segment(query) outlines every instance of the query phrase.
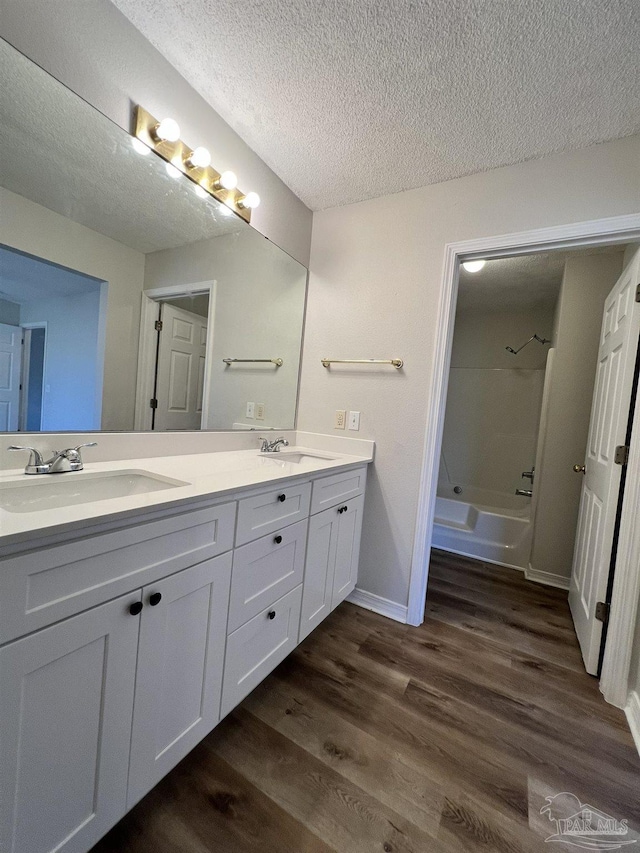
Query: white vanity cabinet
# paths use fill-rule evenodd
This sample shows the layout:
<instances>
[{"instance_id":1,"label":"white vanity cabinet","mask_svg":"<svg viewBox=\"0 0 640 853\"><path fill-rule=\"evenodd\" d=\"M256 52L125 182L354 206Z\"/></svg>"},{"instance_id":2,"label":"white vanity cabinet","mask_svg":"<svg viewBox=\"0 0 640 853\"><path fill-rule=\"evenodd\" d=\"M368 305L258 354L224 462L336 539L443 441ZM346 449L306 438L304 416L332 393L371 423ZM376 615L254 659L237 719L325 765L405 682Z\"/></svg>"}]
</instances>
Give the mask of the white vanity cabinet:
<instances>
[{"instance_id":1,"label":"white vanity cabinet","mask_svg":"<svg viewBox=\"0 0 640 853\"><path fill-rule=\"evenodd\" d=\"M328 475L295 478L229 495L224 502L161 511L120 524L112 521L85 529L76 540L57 533L30 550L13 549L0 560L0 852L14 853L85 853L296 647L353 589L356 581L366 473L366 465Z\"/></svg>"}]
</instances>

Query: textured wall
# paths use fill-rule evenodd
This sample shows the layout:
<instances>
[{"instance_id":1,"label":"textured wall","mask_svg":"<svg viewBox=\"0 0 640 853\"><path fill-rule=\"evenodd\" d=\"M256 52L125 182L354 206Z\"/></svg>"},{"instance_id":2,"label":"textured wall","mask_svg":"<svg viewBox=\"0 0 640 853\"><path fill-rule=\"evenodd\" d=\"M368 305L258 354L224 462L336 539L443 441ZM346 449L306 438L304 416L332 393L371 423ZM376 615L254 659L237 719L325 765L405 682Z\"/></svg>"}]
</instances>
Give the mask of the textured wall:
<instances>
[{"instance_id":1,"label":"textured wall","mask_svg":"<svg viewBox=\"0 0 640 853\"><path fill-rule=\"evenodd\" d=\"M622 271L622 252L614 254L572 256L566 262L557 315L554 362L549 391L547 419L540 467L536 473L537 504L531 559L532 569L570 578L571 572L582 480L571 468L575 463L582 464L585 457L604 301Z\"/></svg>"},{"instance_id":2,"label":"textured wall","mask_svg":"<svg viewBox=\"0 0 640 853\"><path fill-rule=\"evenodd\" d=\"M130 132L132 107L139 102L157 117L173 116L180 123L183 139L193 145L204 144L212 151L214 164L219 170L232 169L239 175L241 189L258 191L263 201L251 219L254 227L307 266L308 262L312 214L307 208L163 57L108 0L56 0L50 3L39 0L0 0L2 37L126 130Z\"/></svg>"},{"instance_id":3,"label":"textured wall","mask_svg":"<svg viewBox=\"0 0 640 853\"><path fill-rule=\"evenodd\" d=\"M298 428L333 434L334 409L354 409L362 412L360 437L376 439L376 461L368 481L359 587L404 605L407 601L425 424L431 403L427 397L432 378L434 341L445 245L450 242L640 211L640 137L633 137L569 154L557 156L314 214L311 267ZM320 357L404 357L406 366L402 372L391 368L323 369Z\"/></svg>"}]
</instances>

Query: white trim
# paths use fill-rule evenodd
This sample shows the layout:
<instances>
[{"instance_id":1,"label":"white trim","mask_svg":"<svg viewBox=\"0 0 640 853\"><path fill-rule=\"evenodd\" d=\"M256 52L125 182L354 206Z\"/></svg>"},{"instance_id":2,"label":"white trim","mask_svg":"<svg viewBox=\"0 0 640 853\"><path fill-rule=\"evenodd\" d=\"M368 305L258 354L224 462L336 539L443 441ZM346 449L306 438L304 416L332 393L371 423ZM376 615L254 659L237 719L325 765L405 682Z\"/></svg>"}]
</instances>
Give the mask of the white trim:
<instances>
[{"instance_id":1,"label":"white trim","mask_svg":"<svg viewBox=\"0 0 640 853\"><path fill-rule=\"evenodd\" d=\"M530 565L525 569L524 573L527 580L564 590L568 591L570 587L570 578L557 574L535 569Z\"/></svg>"},{"instance_id":2,"label":"white trim","mask_svg":"<svg viewBox=\"0 0 640 853\"><path fill-rule=\"evenodd\" d=\"M627 720L638 752L640 755L640 694L633 690L629 695L628 702L625 709Z\"/></svg>"},{"instance_id":3,"label":"white trim","mask_svg":"<svg viewBox=\"0 0 640 853\"><path fill-rule=\"evenodd\" d=\"M209 293L209 307L206 354L212 352L217 281L212 280L195 283L154 288L143 291L142 296L136 386L134 417L134 430L151 431L152 411L148 402L152 398L154 384L157 340L154 328L154 324L158 317L158 304L161 300L204 293ZM211 383L211 360L206 356L205 363L203 410L201 429L207 429L206 421L209 410L209 387Z\"/></svg>"},{"instance_id":4,"label":"white trim","mask_svg":"<svg viewBox=\"0 0 640 853\"><path fill-rule=\"evenodd\" d=\"M627 466L614 582L600 688L606 700L619 707L624 707L627 701L628 687L628 675L630 671L633 648L628 639L634 635L639 614L640 584L640 494L640 390L636 397L629 457Z\"/></svg>"},{"instance_id":5,"label":"white trim","mask_svg":"<svg viewBox=\"0 0 640 853\"><path fill-rule=\"evenodd\" d=\"M356 587L347 598L346 600L351 603L402 623L407 623L407 607L399 604L381 596L379 596Z\"/></svg>"},{"instance_id":6,"label":"white trim","mask_svg":"<svg viewBox=\"0 0 640 853\"><path fill-rule=\"evenodd\" d=\"M427 416L409 589L408 623L417 626L423 622L426 597L439 460L446 403L447 384L458 286L459 263L465 259L527 254L564 248L584 247L614 243L637 242L640 238L640 213L622 216L558 226L518 233L476 239L446 245L433 356L433 370L429 395L430 407ZM622 595L621 588L633 582L628 576L637 570L637 557L640 547L640 530L634 534L632 512L628 505L634 503L629 492L625 498L620 536L610 631L619 619L626 629L635 615L637 593L634 601ZM627 690L628 666L613 669L610 655L604 657L603 681L607 686L604 694L607 701ZM633 635L628 633L619 639L625 648L624 660L630 659ZM634 482L631 474L640 472L640 459L628 471L627 484ZM621 655L622 649L617 647L616 654Z\"/></svg>"}]
</instances>

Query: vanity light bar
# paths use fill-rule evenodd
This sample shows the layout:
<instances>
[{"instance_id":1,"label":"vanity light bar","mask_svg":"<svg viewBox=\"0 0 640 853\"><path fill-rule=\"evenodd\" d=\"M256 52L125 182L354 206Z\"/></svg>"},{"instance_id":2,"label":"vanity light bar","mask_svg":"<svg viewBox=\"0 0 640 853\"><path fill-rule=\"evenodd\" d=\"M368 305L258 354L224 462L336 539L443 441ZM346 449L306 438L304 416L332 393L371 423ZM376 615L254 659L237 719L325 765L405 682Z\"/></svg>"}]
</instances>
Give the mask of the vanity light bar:
<instances>
[{"instance_id":1,"label":"vanity light bar","mask_svg":"<svg viewBox=\"0 0 640 853\"><path fill-rule=\"evenodd\" d=\"M229 171L218 173L208 162L208 151L201 147L193 149L179 139L180 130L176 122L171 119L158 120L138 104L135 113L135 121L134 136L171 165L189 178L203 191L214 197L247 222L250 222L252 209L258 206L260 199L255 192L244 193L235 187L235 175Z\"/></svg>"}]
</instances>

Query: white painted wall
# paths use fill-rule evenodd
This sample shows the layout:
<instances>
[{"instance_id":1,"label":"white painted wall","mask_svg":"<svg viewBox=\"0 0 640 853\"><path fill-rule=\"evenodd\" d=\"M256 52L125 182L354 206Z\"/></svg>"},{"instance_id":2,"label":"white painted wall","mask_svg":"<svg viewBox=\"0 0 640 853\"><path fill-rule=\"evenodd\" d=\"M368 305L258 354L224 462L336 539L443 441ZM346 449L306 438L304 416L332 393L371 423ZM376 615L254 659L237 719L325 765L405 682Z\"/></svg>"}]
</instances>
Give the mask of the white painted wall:
<instances>
[{"instance_id":1,"label":"white painted wall","mask_svg":"<svg viewBox=\"0 0 640 853\"><path fill-rule=\"evenodd\" d=\"M84 430L99 430L102 404L102 349L99 338L100 302L100 289L95 287L84 294L25 302L22 306L21 322L26 324L46 322L44 384L41 429L45 431Z\"/></svg>"},{"instance_id":2,"label":"white painted wall","mask_svg":"<svg viewBox=\"0 0 640 853\"><path fill-rule=\"evenodd\" d=\"M276 427L290 429L294 427L305 294L306 270L277 247L245 228L241 233L226 235L175 249L152 253L146 256L145 288L149 288L216 280L214 336L211 360L210 410L207 422L210 429L230 429L233 423L243 423L257 428ZM277 368L269 364L225 366L222 359L227 357L246 358L283 358L283 365ZM265 420L246 419L246 402L265 403Z\"/></svg>"},{"instance_id":3,"label":"white painted wall","mask_svg":"<svg viewBox=\"0 0 640 853\"><path fill-rule=\"evenodd\" d=\"M0 298L0 323L11 325L19 325L20 321L20 304L4 299Z\"/></svg>"},{"instance_id":4,"label":"white painted wall","mask_svg":"<svg viewBox=\"0 0 640 853\"><path fill-rule=\"evenodd\" d=\"M133 428L141 297L144 277L144 255L22 197L0 188L0 243L30 254L108 282L106 333L106 349L103 388L102 428L106 430L121 430Z\"/></svg>"},{"instance_id":5,"label":"white painted wall","mask_svg":"<svg viewBox=\"0 0 640 853\"><path fill-rule=\"evenodd\" d=\"M476 487L485 490L513 495L516 488L529 488L529 482L521 478L522 471L530 469L534 465L547 347L534 341L516 356L505 351L507 345L518 348L535 332L541 337L551 338L554 313L552 306L513 310L461 311L456 316L441 458L439 492L445 493L455 485ZM529 501L522 499L523 509Z\"/></svg>"},{"instance_id":6,"label":"white painted wall","mask_svg":"<svg viewBox=\"0 0 640 853\"><path fill-rule=\"evenodd\" d=\"M445 247L447 243L640 211L640 135L575 152L551 157L315 214L298 427L333 434L333 419L336 408L362 411L360 437L376 439L376 460L368 481L358 587L405 606L407 601L425 425L431 402L426 398L432 378L435 332ZM369 367L325 370L320 363L321 357L404 357L405 369Z\"/></svg>"},{"instance_id":7,"label":"white painted wall","mask_svg":"<svg viewBox=\"0 0 640 853\"><path fill-rule=\"evenodd\" d=\"M604 301L622 271L623 251L613 254L571 256L566 262L557 313L555 340L555 353L540 468L536 473L537 504L530 566L535 570L566 578L570 578L582 482L582 477L571 470L574 464L582 464L585 457Z\"/></svg>"},{"instance_id":8,"label":"white painted wall","mask_svg":"<svg viewBox=\"0 0 640 853\"><path fill-rule=\"evenodd\" d=\"M275 174L240 138L168 62L108 0L56 0L50 3L39 0L0 0L3 38L126 130L130 132L132 109L138 103L159 118L171 116L179 122L184 140L193 145L206 145L213 153L213 163L218 170L233 169L239 177L241 189L258 191L263 203L252 215L252 225L304 264L308 266L312 213Z\"/></svg>"}]
</instances>

